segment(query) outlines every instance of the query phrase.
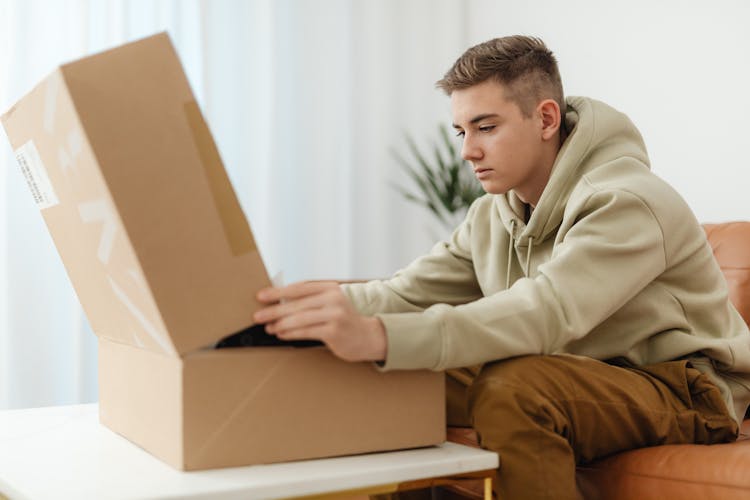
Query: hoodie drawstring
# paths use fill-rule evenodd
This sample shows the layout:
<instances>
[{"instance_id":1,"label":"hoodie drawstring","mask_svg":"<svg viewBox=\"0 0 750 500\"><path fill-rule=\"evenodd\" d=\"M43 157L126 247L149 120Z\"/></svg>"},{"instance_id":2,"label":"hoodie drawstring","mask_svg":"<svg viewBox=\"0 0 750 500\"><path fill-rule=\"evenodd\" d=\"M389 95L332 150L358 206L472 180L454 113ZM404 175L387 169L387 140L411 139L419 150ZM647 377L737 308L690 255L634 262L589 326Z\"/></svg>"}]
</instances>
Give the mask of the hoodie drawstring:
<instances>
[{"instance_id":1,"label":"hoodie drawstring","mask_svg":"<svg viewBox=\"0 0 750 500\"><path fill-rule=\"evenodd\" d=\"M533 242L533 237L529 237L528 239L528 243L526 259L525 266L525 276L529 278L530 270L530 262L532 250Z\"/></svg>"},{"instance_id":2,"label":"hoodie drawstring","mask_svg":"<svg viewBox=\"0 0 750 500\"><path fill-rule=\"evenodd\" d=\"M506 289L510 289L510 279L512 259L514 249L515 237L515 220L510 220L510 234L507 259L506 280ZM528 245L524 269L524 273L526 277L529 277L530 271L530 263L534 238L529 236L528 241Z\"/></svg>"},{"instance_id":3,"label":"hoodie drawstring","mask_svg":"<svg viewBox=\"0 0 750 500\"><path fill-rule=\"evenodd\" d=\"M509 245L507 255L506 283L506 289L510 288L510 277L512 258L514 247L515 220L516 219L511 219L510 224L510 232Z\"/></svg>"}]
</instances>

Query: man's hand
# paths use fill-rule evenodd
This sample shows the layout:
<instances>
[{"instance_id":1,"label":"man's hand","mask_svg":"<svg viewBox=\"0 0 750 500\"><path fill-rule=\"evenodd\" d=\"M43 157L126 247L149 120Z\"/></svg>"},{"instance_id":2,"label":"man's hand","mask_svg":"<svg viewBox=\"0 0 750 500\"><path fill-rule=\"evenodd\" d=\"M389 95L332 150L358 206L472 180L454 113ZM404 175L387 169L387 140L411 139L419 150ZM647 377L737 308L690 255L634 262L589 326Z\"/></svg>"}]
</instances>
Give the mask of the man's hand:
<instances>
[{"instance_id":1,"label":"man's hand","mask_svg":"<svg viewBox=\"0 0 750 500\"><path fill-rule=\"evenodd\" d=\"M386 358L387 342L384 326L378 318L363 316L357 313L336 282L300 282L284 287L262 289L257 296L258 300L267 306L257 311L253 317L256 322L265 324L266 332L284 340L312 339L323 341L337 357L347 361L381 361Z\"/></svg>"}]
</instances>

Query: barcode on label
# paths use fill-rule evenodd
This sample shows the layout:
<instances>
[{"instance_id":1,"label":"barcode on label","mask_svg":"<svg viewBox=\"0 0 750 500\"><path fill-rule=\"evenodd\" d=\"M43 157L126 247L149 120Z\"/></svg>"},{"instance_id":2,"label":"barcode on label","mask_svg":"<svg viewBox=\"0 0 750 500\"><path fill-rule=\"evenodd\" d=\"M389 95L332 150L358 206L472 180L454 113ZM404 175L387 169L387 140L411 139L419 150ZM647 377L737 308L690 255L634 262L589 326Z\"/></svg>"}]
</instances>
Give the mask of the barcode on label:
<instances>
[{"instance_id":1,"label":"barcode on label","mask_svg":"<svg viewBox=\"0 0 750 500\"><path fill-rule=\"evenodd\" d=\"M48 208L58 204L59 200L53 188L44 165L42 162L37 149L31 139L15 151L15 154L23 175L27 183L36 203L40 210Z\"/></svg>"}]
</instances>

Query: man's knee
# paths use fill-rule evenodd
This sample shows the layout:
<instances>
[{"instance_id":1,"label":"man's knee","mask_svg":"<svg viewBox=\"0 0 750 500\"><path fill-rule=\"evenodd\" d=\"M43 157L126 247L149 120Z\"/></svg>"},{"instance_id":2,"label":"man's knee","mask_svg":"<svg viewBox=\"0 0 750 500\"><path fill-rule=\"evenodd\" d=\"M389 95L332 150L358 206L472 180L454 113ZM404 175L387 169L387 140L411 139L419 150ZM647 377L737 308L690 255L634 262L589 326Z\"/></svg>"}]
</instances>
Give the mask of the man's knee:
<instances>
[{"instance_id":1,"label":"man's knee","mask_svg":"<svg viewBox=\"0 0 750 500\"><path fill-rule=\"evenodd\" d=\"M565 397L567 390L567 384L559 372L565 370L560 361L553 356L534 355L513 358L485 365L469 390L468 406L473 426L480 435L491 433L500 433L505 429L509 432L516 432L525 425L541 425L545 427L557 427L561 416L557 410L555 401Z\"/></svg>"}]
</instances>

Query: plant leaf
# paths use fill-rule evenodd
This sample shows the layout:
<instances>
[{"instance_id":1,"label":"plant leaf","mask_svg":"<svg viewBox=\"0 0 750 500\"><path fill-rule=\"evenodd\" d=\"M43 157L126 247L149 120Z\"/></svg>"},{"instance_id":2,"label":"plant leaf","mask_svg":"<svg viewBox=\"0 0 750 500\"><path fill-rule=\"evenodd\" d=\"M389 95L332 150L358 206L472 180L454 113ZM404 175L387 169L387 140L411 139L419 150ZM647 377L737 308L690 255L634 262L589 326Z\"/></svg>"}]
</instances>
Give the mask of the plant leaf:
<instances>
[{"instance_id":1,"label":"plant leaf","mask_svg":"<svg viewBox=\"0 0 750 500\"><path fill-rule=\"evenodd\" d=\"M462 159L445 125L440 124L438 128L440 140L433 144L431 153L434 163L430 164L411 136L406 134L405 139L411 158L411 162L392 149L392 155L403 169L416 188L416 194L393 184L392 186L406 199L428 209L442 223L451 229L455 221L455 215L466 211L473 201L484 193L481 185L472 174L466 161Z\"/></svg>"}]
</instances>

